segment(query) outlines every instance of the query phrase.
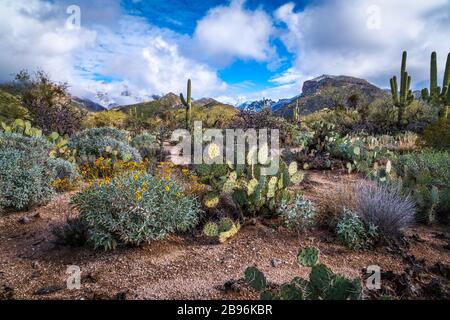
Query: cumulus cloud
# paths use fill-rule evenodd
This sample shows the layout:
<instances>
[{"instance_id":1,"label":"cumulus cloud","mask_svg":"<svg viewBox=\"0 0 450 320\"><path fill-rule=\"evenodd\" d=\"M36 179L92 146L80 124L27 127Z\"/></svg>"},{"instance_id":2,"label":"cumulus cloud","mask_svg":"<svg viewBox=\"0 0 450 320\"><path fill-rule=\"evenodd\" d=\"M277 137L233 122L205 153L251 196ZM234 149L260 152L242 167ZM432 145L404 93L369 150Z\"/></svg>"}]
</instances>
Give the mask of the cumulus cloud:
<instances>
[{"instance_id":1,"label":"cumulus cloud","mask_svg":"<svg viewBox=\"0 0 450 320\"><path fill-rule=\"evenodd\" d=\"M59 81L68 81L74 94L93 99L104 103L133 103L147 98L153 94L162 94L170 91L179 92L185 89L187 78L192 78L196 95L213 95L224 91L227 87L217 76L216 71L204 64L187 57L179 50L180 44L188 40L174 33L152 26L140 18L121 15L115 27L95 24L82 24L82 29L76 30L64 27L67 17L65 13L66 7L45 1L5 0L0 5L0 57L1 81L10 80L13 74L24 68L34 70L40 68L49 73L52 78ZM103 101L98 99L97 93L101 93Z\"/></svg>"},{"instance_id":2,"label":"cumulus cloud","mask_svg":"<svg viewBox=\"0 0 450 320\"><path fill-rule=\"evenodd\" d=\"M19 0L3 0L0 5L0 68L2 72L0 76L1 81L9 80L11 76L24 68L34 70L41 67L57 80L71 80L74 69L73 62L78 51L90 46L94 43L97 35L95 31L83 29L77 30L65 28L65 19L47 19L55 14L56 7L50 4L34 0L23 1Z\"/></svg>"},{"instance_id":3,"label":"cumulus cloud","mask_svg":"<svg viewBox=\"0 0 450 320\"><path fill-rule=\"evenodd\" d=\"M273 58L277 51L270 45L270 40L275 30L273 26L272 19L268 14L261 9L258 9L253 11L245 9L243 0L234 0L227 6L219 6L211 9L205 17L198 22L194 35L194 49L211 60L217 65L224 66L230 63L236 59L253 59L257 61L267 61Z\"/></svg>"},{"instance_id":4,"label":"cumulus cloud","mask_svg":"<svg viewBox=\"0 0 450 320\"><path fill-rule=\"evenodd\" d=\"M416 84L428 78L429 58L432 51L437 51L440 56L440 64L443 65L447 54L450 50L450 43L447 30L450 30L450 0L436 0L422 1L400 0L396 1L384 0L376 0L364 1L350 0L348 1L328 1L308 6L302 11L296 12L294 3L288 3L280 7L274 14L277 20L285 24L286 30L281 33L281 38L288 50L295 54L295 62L283 77L289 77L295 74L303 80L323 74L338 74L351 75L366 78L381 86L387 86L389 77L398 72L402 51L407 50L409 55L408 68Z\"/></svg>"}]
</instances>

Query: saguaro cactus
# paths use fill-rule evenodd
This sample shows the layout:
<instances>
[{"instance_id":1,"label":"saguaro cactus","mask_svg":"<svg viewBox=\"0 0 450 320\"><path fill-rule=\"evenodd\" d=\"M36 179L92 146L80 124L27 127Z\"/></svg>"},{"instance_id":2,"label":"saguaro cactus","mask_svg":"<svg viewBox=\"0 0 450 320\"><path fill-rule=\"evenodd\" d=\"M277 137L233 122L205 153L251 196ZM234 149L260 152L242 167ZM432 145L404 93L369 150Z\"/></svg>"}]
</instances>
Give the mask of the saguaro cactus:
<instances>
[{"instance_id":1,"label":"saguaro cactus","mask_svg":"<svg viewBox=\"0 0 450 320\"><path fill-rule=\"evenodd\" d=\"M294 123L299 124L300 124L300 111L299 102L300 101L296 100L296 105L293 110L293 119Z\"/></svg>"},{"instance_id":2,"label":"saguaro cactus","mask_svg":"<svg viewBox=\"0 0 450 320\"><path fill-rule=\"evenodd\" d=\"M447 117L448 111L448 106L450 106L450 53L448 54L444 74L442 88L437 85L437 55L434 51L431 56L430 73L430 89L424 88L421 93L422 95L422 99L428 102L440 107L440 117Z\"/></svg>"},{"instance_id":3,"label":"saguaro cactus","mask_svg":"<svg viewBox=\"0 0 450 320\"><path fill-rule=\"evenodd\" d=\"M404 51L402 57L402 61L400 77L400 93L398 90L398 85L396 76L390 79L391 91L392 96L394 104L398 109L398 114L397 123L400 125L403 119L404 112L407 106L413 102L414 98L412 91L410 88L411 84L411 78L406 70L407 51Z\"/></svg>"},{"instance_id":4,"label":"saguaro cactus","mask_svg":"<svg viewBox=\"0 0 450 320\"><path fill-rule=\"evenodd\" d=\"M187 95L186 100L184 97L182 93L180 93L180 98L182 103L186 108L186 129L189 130L190 130L191 126L192 116L192 104L191 85L191 81L192 80L188 79L187 86Z\"/></svg>"}]
</instances>

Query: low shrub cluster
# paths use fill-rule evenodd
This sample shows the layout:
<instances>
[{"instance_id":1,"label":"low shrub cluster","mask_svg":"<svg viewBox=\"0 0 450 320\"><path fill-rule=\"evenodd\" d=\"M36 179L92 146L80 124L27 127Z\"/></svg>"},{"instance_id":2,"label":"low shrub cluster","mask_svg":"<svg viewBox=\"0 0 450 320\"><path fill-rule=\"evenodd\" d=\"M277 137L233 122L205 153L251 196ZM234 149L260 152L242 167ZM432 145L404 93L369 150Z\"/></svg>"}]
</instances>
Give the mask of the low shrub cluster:
<instances>
[{"instance_id":1,"label":"low shrub cluster","mask_svg":"<svg viewBox=\"0 0 450 320\"><path fill-rule=\"evenodd\" d=\"M378 239L378 228L374 224L370 223L366 225L358 215L350 210L344 207L342 215L339 218L335 231L338 242L350 248L350 249L357 250L371 248Z\"/></svg>"},{"instance_id":2,"label":"low shrub cluster","mask_svg":"<svg viewBox=\"0 0 450 320\"><path fill-rule=\"evenodd\" d=\"M200 206L194 198L183 195L182 189L176 183L137 172L129 172L112 179L109 183L96 183L76 195L72 200L79 211L81 219L87 223L90 234L90 240L95 246L106 250L113 249L119 244L137 245L159 239L177 231L184 231L196 225L201 211Z\"/></svg>"},{"instance_id":3,"label":"low shrub cluster","mask_svg":"<svg viewBox=\"0 0 450 320\"><path fill-rule=\"evenodd\" d=\"M298 232L303 231L314 225L315 223L316 212L312 202L305 199L301 194L297 194L297 195L292 205L290 205L286 202L282 203L278 211L281 218L285 226L290 229L298 231Z\"/></svg>"},{"instance_id":4,"label":"low shrub cluster","mask_svg":"<svg viewBox=\"0 0 450 320\"><path fill-rule=\"evenodd\" d=\"M402 155L396 158L394 162L394 167L397 174L402 179L404 191L411 193L418 207L418 217L419 221L430 223L436 222L438 218L448 219L450 210L450 153L447 151L424 150L417 153L411 153Z\"/></svg>"},{"instance_id":5,"label":"low shrub cluster","mask_svg":"<svg viewBox=\"0 0 450 320\"><path fill-rule=\"evenodd\" d=\"M397 239L401 236L404 229L413 225L415 220L416 209L414 201L410 197L403 194L399 185L385 183L381 184L370 181L362 181L351 186L326 195L327 199L327 204L319 216L319 223L335 231L339 240L344 244L356 249L370 247L375 243L379 241L383 242Z\"/></svg>"},{"instance_id":6,"label":"low shrub cluster","mask_svg":"<svg viewBox=\"0 0 450 320\"><path fill-rule=\"evenodd\" d=\"M49 200L54 193L52 184L59 176L67 178L74 178L74 172L71 164L63 160L50 158L49 155L52 145L49 141L42 137L27 137L20 134L0 132L0 207L21 210L45 203ZM68 169L67 173L64 169Z\"/></svg>"},{"instance_id":7,"label":"low shrub cluster","mask_svg":"<svg viewBox=\"0 0 450 320\"><path fill-rule=\"evenodd\" d=\"M114 161L118 160L129 161L141 161L142 158L138 150L134 148L129 144L127 132L112 128L102 127L104 128L99 128L87 129L72 136L69 141L69 147L76 150L77 154L76 161L81 164L94 162L99 157L114 159Z\"/></svg>"}]
</instances>

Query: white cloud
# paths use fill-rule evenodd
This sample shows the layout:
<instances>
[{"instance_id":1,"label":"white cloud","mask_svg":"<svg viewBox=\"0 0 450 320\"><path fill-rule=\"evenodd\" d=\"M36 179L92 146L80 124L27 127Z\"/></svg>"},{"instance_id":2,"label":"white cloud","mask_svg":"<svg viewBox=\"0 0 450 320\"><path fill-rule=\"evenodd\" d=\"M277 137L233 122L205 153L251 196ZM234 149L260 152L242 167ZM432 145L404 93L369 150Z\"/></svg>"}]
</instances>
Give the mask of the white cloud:
<instances>
[{"instance_id":1,"label":"white cloud","mask_svg":"<svg viewBox=\"0 0 450 320\"><path fill-rule=\"evenodd\" d=\"M244 9L244 0L234 0L227 6L219 6L211 9L205 17L198 22L194 35L194 49L199 54L205 55L216 64L222 66L229 64L235 59L253 59L257 61L268 61L276 54L275 50L270 44L270 39L275 30L273 26L271 17L261 9L258 9L253 11Z\"/></svg>"},{"instance_id":2,"label":"white cloud","mask_svg":"<svg viewBox=\"0 0 450 320\"><path fill-rule=\"evenodd\" d=\"M61 81L71 80L73 72L73 61L77 52L95 43L96 31L83 29L77 30L70 30L65 27L65 19L46 19L55 13L56 7L36 0L23 1L17 0L3 0L0 5L0 70L1 68L0 81L8 80L14 74L24 68L33 70L41 68L48 72L54 78Z\"/></svg>"},{"instance_id":3,"label":"white cloud","mask_svg":"<svg viewBox=\"0 0 450 320\"><path fill-rule=\"evenodd\" d=\"M408 68L416 84L428 79L429 58L432 51L437 51L443 68L447 54L450 50L449 33L445 30L450 30L450 0L413 1L409 0L374 0L364 1L350 0L348 1L328 1L306 7L303 11L295 12L295 6L292 2L281 6L275 13L275 17L286 24L287 30L281 33L281 37L288 49L295 54L296 58L292 68L284 75L284 79L293 73L299 74L302 80L324 74L343 74L366 78L381 86L388 86L389 77L398 72L402 50L408 50ZM367 28L368 19L374 17L373 5L379 7L380 29Z\"/></svg>"},{"instance_id":4,"label":"white cloud","mask_svg":"<svg viewBox=\"0 0 450 320\"><path fill-rule=\"evenodd\" d=\"M0 3L0 57L1 81L9 80L16 73L24 68L34 70L40 68L49 73L52 78L59 81L68 81L74 94L96 100L96 93L100 92L108 96L108 101L112 103L134 103L153 94L162 94L172 91L176 93L184 91L187 79L192 78L194 94L198 97L216 94L224 91L227 87L218 77L215 70L184 55L179 48L186 39L169 31L153 27L140 18L122 16L115 27L89 24L79 30L72 30L65 28L65 7L42 1L7 0ZM129 90L135 99L121 95L124 90Z\"/></svg>"}]
</instances>

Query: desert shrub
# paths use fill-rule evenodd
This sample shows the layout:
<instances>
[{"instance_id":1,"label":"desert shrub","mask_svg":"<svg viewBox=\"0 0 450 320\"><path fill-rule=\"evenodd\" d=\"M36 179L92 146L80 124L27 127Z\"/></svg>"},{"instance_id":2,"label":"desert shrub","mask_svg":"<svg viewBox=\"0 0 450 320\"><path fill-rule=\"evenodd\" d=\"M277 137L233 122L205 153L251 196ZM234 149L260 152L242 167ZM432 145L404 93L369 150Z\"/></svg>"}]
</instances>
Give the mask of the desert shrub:
<instances>
[{"instance_id":1,"label":"desert shrub","mask_svg":"<svg viewBox=\"0 0 450 320\"><path fill-rule=\"evenodd\" d=\"M289 205L284 201L278 211L284 223L287 228L296 230L301 231L307 229L315 224L315 220L316 212L313 205L311 201L305 199L302 195L298 194L295 199L294 203L291 205Z\"/></svg>"},{"instance_id":2,"label":"desert shrub","mask_svg":"<svg viewBox=\"0 0 450 320\"><path fill-rule=\"evenodd\" d=\"M70 138L69 144L69 148L77 150L77 162L80 163L92 162L99 157L110 158L114 160L135 161L140 161L141 157L139 151L129 145L126 132L111 128L94 128L92 129L88 129L76 134Z\"/></svg>"},{"instance_id":3,"label":"desert shrub","mask_svg":"<svg viewBox=\"0 0 450 320\"><path fill-rule=\"evenodd\" d=\"M110 110L106 111L91 113L89 114L84 121L85 128L114 127L112 128L122 129L126 128L128 115L121 111Z\"/></svg>"},{"instance_id":4,"label":"desert shrub","mask_svg":"<svg viewBox=\"0 0 450 320\"><path fill-rule=\"evenodd\" d=\"M131 146L135 148L139 151L142 158L148 158L148 159L152 158L156 156L159 148L156 136L148 133L142 133L133 138L131 142Z\"/></svg>"},{"instance_id":5,"label":"desert shrub","mask_svg":"<svg viewBox=\"0 0 450 320\"><path fill-rule=\"evenodd\" d=\"M354 196L353 189L351 185L346 184L346 185L339 187L335 190L328 190L324 191L321 195L322 199L320 208L322 209L317 212L316 219L317 223L321 226L330 230L334 231L341 215L345 207L351 210L354 210Z\"/></svg>"},{"instance_id":6,"label":"desert shrub","mask_svg":"<svg viewBox=\"0 0 450 320\"><path fill-rule=\"evenodd\" d=\"M357 111L353 109L338 109L332 110L328 109L324 109L305 116L303 122L308 128L313 129L316 127L316 124L321 122L333 125L335 131L342 135L352 132L356 124L359 123L361 117Z\"/></svg>"},{"instance_id":7,"label":"desert shrub","mask_svg":"<svg viewBox=\"0 0 450 320\"><path fill-rule=\"evenodd\" d=\"M79 193L73 198L73 202L80 212L80 216L88 225L90 233L90 239L96 247L104 248L106 250L115 248L119 244L137 245L166 237L168 235L177 231L184 231L198 223L198 217L201 212L200 206L194 198L183 195L182 190L176 183L136 172L129 172L115 178L108 183L96 183Z\"/></svg>"},{"instance_id":8,"label":"desert shrub","mask_svg":"<svg viewBox=\"0 0 450 320\"><path fill-rule=\"evenodd\" d=\"M51 232L55 238L54 243L58 245L74 247L79 247L83 246L88 243L89 239L89 232L88 225L82 220L78 217L68 216L65 221L62 225L55 225L51 227Z\"/></svg>"},{"instance_id":9,"label":"desert shrub","mask_svg":"<svg viewBox=\"0 0 450 320\"><path fill-rule=\"evenodd\" d=\"M45 139L35 137L31 138L12 133L0 133L0 207L7 208L11 208L20 210L29 208L35 205L43 204L49 200L54 192L51 184L55 177L55 172L49 164L50 160L48 154L50 150L50 145Z\"/></svg>"},{"instance_id":10,"label":"desert shrub","mask_svg":"<svg viewBox=\"0 0 450 320\"><path fill-rule=\"evenodd\" d=\"M103 179L108 181L117 176L126 172L133 171L137 171L141 173L147 172L149 168L149 162L146 160L137 162L133 161L129 161L117 160L115 161L110 158L105 158L101 157L96 159L93 163L86 163L79 165L78 170L85 181L89 182L93 182L98 179Z\"/></svg>"},{"instance_id":11,"label":"desert shrub","mask_svg":"<svg viewBox=\"0 0 450 320\"><path fill-rule=\"evenodd\" d=\"M378 236L378 231L376 226L370 223L366 226L365 224L357 214L349 209L343 207L343 212L337 223L335 232L338 241L342 244L354 250L358 250L367 248L371 247Z\"/></svg>"},{"instance_id":12,"label":"desert shrub","mask_svg":"<svg viewBox=\"0 0 450 320\"><path fill-rule=\"evenodd\" d=\"M18 118L25 119L29 119L29 113L27 109L23 107L20 101L19 97L0 88L0 122L5 122L12 121Z\"/></svg>"},{"instance_id":13,"label":"desert shrub","mask_svg":"<svg viewBox=\"0 0 450 320\"><path fill-rule=\"evenodd\" d=\"M370 181L362 181L351 185L342 187L324 194L324 205L318 215L318 223L331 229L335 229L340 220L343 212L347 210L356 214L366 227L366 229L372 226L376 228L381 240L386 240L398 238L400 236L403 229L412 225L414 221L415 209L414 203L410 197L404 196L398 185L385 183L381 185Z\"/></svg>"},{"instance_id":14,"label":"desert shrub","mask_svg":"<svg viewBox=\"0 0 450 320\"><path fill-rule=\"evenodd\" d=\"M85 111L75 106L68 91L68 86L64 83L56 83L51 80L48 75L39 70L33 77L24 70L16 76L16 81L15 85L20 95L22 105L27 108L33 120L34 125L42 129L45 134L49 134L52 132L56 132L61 135L71 135L83 128L82 122L86 114Z\"/></svg>"},{"instance_id":15,"label":"desert shrub","mask_svg":"<svg viewBox=\"0 0 450 320\"><path fill-rule=\"evenodd\" d=\"M450 207L450 153L445 151L424 150L418 153L412 153L401 155L394 160L394 167L397 174L403 180L403 186L406 191L411 193L418 206L419 215L418 216L419 221L431 223L435 222L437 218L447 218Z\"/></svg>"},{"instance_id":16,"label":"desert shrub","mask_svg":"<svg viewBox=\"0 0 450 320\"><path fill-rule=\"evenodd\" d=\"M73 163L59 158L50 158L47 162L50 168L54 173L55 179L52 183L52 187L56 190L60 192L70 191L75 189L79 184L81 176L79 174L77 170L77 166Z\"/></svg>"},{"instance_id":17,"label":"desert shrub","mask_svg":"<svg viewBox=\"0 0 450 320\"><path fill-rule=\"evenodd\" d=\"M450 118L446 117L440 119L436 122L426 127L423 132L420 142L424 147L427 147L444 150L450 150Z\"/></svg>"}]
</instances>

